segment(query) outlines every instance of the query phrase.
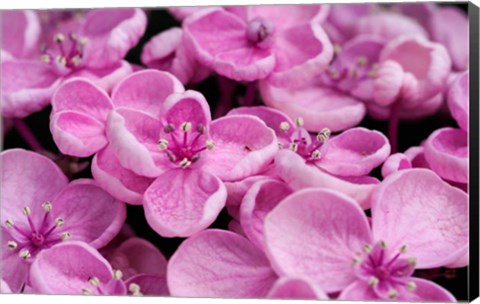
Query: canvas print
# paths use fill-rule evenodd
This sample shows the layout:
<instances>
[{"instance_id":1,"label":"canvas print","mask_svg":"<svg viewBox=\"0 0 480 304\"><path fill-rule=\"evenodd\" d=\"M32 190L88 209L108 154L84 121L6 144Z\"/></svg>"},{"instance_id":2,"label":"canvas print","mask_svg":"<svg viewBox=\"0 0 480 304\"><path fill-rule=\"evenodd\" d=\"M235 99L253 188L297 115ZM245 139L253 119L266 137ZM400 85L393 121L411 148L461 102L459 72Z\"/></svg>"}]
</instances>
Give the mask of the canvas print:
<instances>
[{"instance_id":1,"label":"canvas print","mask_svg":"<svg viewBox=\"0 0 480 304\"><path fill-rule=\"evenodd\" d=\"M3 148L1 154L1 293L247 298L456 302L468 299L469 200L468 145L469 124L468 17L466 4L417 3L399 4L331 4L204 7L7 10L1 11L1 107Z\"/></svg>"}]
</instances>

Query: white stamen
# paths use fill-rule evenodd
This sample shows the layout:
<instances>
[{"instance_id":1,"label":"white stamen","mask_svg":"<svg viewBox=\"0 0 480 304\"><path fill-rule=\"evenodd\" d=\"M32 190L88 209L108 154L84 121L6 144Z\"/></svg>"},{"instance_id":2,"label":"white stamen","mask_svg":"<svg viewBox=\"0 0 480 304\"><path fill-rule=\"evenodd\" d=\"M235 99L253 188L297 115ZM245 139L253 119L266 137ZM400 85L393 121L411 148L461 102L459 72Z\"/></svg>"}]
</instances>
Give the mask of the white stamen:
<instances>
[{"instance_id":1,"label":"white stamen","mask_svg":"<svg viewBox=\"0 0 480 304\"><path fill-rule=\"evenodd\" d=\"M71 237L70 233L66 232L65 232L61 234L61 237L62 241L66 241L67 240Z\"/></svg>"},{"instance_id":2,"label":"white stamen","mask_svg":"<svg viewBox=\"0 0 480 304\"><path fill-rule=\"evenodd\" d=\"M408 249L408 246L406 245L402 245L399 250L401 254L402 253L406 253Z\"/></svg>"},{"instance_id":3,"label":"white stamen","mask_svg":"<svg viewBox=\"0 0 480 304\"><path fill-rule=\"evenodd\" d=\"M371 253L372 251L372 246L368 244L366 244L363 248L364 252L367 253Z\"/></svg>"},{"instance_id":4,"label":"white stamen","mask_svg":"<svg viewBox=\"0 0 480 304\"><path fill-rule=\"evenodd\" d=\"M332 69L328 69L327 72L332 79L338 79L339 77L339 75L337 71Z\"/></svg>"},{"instance_id":5,"label":"white stamen","mask_svg":"<svg viewBox=\"0 0 480 304\"><path fill-rule=\"evenodd\" d=\"M8 219L5 221L5 225L8 227L6 228L12 228L14 224L14 221L10 219Z\"/></svg>"},{"instance_id":6,"label":"white stamen","mask_svg":"<svg viewBox=\"0 0 480 304\"><path fill-rule=\"evenodd\" d=\"M379 279L373 276L369 278L368 283L370 286L374 287L378 285L379 283Z\"/></svg>"},{"instance_id":7,"label":"white stamen","mask_svg":"<svg viewBox=\"0 0 480 304\"><path fill-rule=\"evenodd\" d=\"M317 135L317 137L316 137L319 142L324 142L328 140L331 134L331 133L330 129L326 128L323 128Z\"/></svg>"},{"instance_id":8,"label":"white stamen","mask_svg":"<svg viewBox=\"0 0 480 304\"><path fill-rule=\"evenodd\" d=\"M17 243L14 241L8 241L7 245L9 249L13 249L12 250L17 248Z\"/></svg>"},{"instance_id":9,"label":"white stamen","mask_svg":"<svg viewBox=\"0 0 480 304\"><path fill-rule=\"evenodd\" d=\"M192 126L191 122L185 122L181 124L181 130L184 132L189 132L191 130Z\"/></svg>"},{"instance_id":10,"label":"white stamen","mask_svg":"<svg viewBox=\"0 0 480 304\"><path fill-rule=\"evenodd\" d=\"M169 144L168 140L164 139L160 139L157 146L159 150L163 151L167 149Z\"/></svg>"},{"instance_id":11,"label":"white stamen","mask_svg":"<svg viewBox=\"0 0 480 304\"><path fill-rule=\"evenodd\" d=\"M411 281L409 282L407 282L406 286L407 290L412 291L412 292L416 290L417 286L415 282Z\"/></svg>"},{"instance_id":12,"label":"white stamen","mask_svg":"<svg viewBox=\"0 0 480 304\"><path fill-rule=\"evenodd\" d=\"M63 42L65 40L65 36L63 34L59 33L54 36L54 41L57 42Z\"/></svg>"},{"instance_id":13,"label":"white stamen","mask_svg":"<svg viewBox=\"0 0 480 304\"><path fill-rule=\"evenodd\" d=\"M21 258L26 260L27 259L31 257L31 252L30 254L29 250L25 249L22 249L19 253L19 257L21 257Z\"/></svg>"},{"instance_id":14,"label":"white stamen","mask_svg":"<svg viewBox=\"0 0 480 304\"><path fill-rule=\"evenodd\" d=\"M383 240L381 240L379 244L382 249L386 249L387 247L387 243Z\"/></svg>"},{"instance_id":15,"label":"white stamen","mask_svg":"<svg viewBox=\"0 0 480 304\"><path fill-rule=\"evenodd\" d=\"M289 145L289 149L294 152L297 152L298 148L298 144L294 143L292 143Z\"/></svg>"},{"instance_id":16,"label":"white stamen","mask_svg":"<svg viewBox=\"0 0 480 304\"><path fill-rule=\"evenodd\" d=\"M88 289L82 289L82 295L92 295L92 291Z\"/></svg>"},{"instance_id":17,"label":"white stamen","mask_svg":"<svg viewBox=\"0 0 480 304\"><path fill-rule=\"evenodd\" d=\"M284 145L282 143L278 143L278 147L280 150L284 148Z\"/></svg>"},{"instance_id":18,"label":"white stamen","mask_svg":"<svg viewBox=\"0 0 480 304\"><path fill-rule=\"evenodd\" d=\"M113 278L117 280L121 280L123 276L123 275L122 271L118 270L114 270L113 273Z\"/></svg>"},{"instance_id":19,"label":"white stamen","mask_svg":"<svg viewBox=\"0 0 480 304\"><path fill-rule=\"evenodd\" d=\"M398 296L398 292L397 290L392 288L392 290L391 288L388 292L389 299L390 298L392 299L397 297Z\"/></svg>"},{"instance_id":20,"label":"white stamen","mask_svg":"<svg viewBox=\"0 0 480 304\"><path fill-rule=\"evenodd\" d=\"M321 156L321 152L318 150L314 150L311 155L313 159L319 159Z\"/></svg>"},{"instance_id":21,"label":"white stamen","mask_svg":"<svg viewBox=\"0 0 480 304\"><path fill-rule=\"evenodd\" d=\"M365 66L368 62L368 58L364 56L361 56L357 57L357 65L361 66Z\"/></svg>"},{"instance_id":22,"label":"white stamen","mask_svg":"<svg viewBox=\"0 0 480 304\"><path fill-rule=\"evenodd\" d=\"M84 45L88 43L88 38L84 37L80 37L78 40L78 43L83 46Z\"/></svg>"},{"instance_id":23,"label":"white stamen","mask_svg":"<svg viewBox=\"0 0 480 304\"><path fill-rule=\"evenodd\" d=\"M41 55L40 58L41 62L46 63L50 63L51 61L51 59L49 55L45 54Z\"/></svg>"},{"instance_id":24,"label":"white stamen","mask_svg":"<svg viewBox=\"0 0 480 304\"><path fill-rule=\"evenodd\" d=\"M178 164L183 168L185 168L191 165L191 162L186 158L185 158Z\"/></svg>"},{"instance_id":25,"label":"white stamen","mask_svg":"<svg viewBox=\"0 0 480 304\"><path fill-rule=\"evenodd\" d=\"M42 206L42 207L45 211L46 212L50 212L52 209L52 204L48 201L47 201L43 203Z\"/></svg>"},{"instance_id":26,"label":"white stamen","mask_svg":"<svg viewBox=\"0 0 480 304\"><path fill-rule=\"evenodd\" d=\"M354 265L360 265L361 263L361 259L357 257L354 257L353 260Z\"/></svg>"},{"instance_id":27,"label":"white stamen","mask_svg":"<svg viewBox=\"0 0 480 304\"><path fill-rule=\"evenodd\" d=\"M416 258L413 257L409 257L407 260L407 261L410 266L415 267L417 263Z\"/></svg>"},{"instance_id":28,"label":"white stamen","mask_svg":"<svg viewBox=\"0 0 480 304\"><path fill-rule=\"evenodd\" d=\"M100 283L99 279L96 277L90 277L92 278L88 278L90 279L88 280L90 284L94 287L98 287Z\"/></svg>"},{"instance_id":29,"label":"white stamen","mask_svg":"<svg viewBox=\"0 0 480 304\"><path fill-rule=\"evenodd\" d=\"M135 283L131 283L128 288L129 288L129 291L133 294L131 295L139 296L143 294L140 291L140 287L139 285Z\"/></svg>"},{"instance_id":30,"label":"white stamen","mask_svg":"<svg viewBox=\"0 0 480 304\"><path fill-rule=\"evenodd\" d=\"M215 146L215 142L214 144L213 140L210 140L210 139L206 141L206 146L208 150L212 150Z\"/></svg>"},{"instance_id":31,"label":"white stamen","mask_svg":"<svg viewBox=\"0 0 480 304\"><path fill-rule=\"evenodd\" d=\"M358 75L358 71L354 68L353 67L350 71L350 75L352 78L356 78Z\"/></svg>"},{"instance_id":32,"label":"white stamen","mask_svg":"<svg viewBox=\"0 0 480 304\"><path fill-rule=\"evenodd\" d=\"M75 55L71 60L72 62L75 66L79 66L81 64L82 60L80 56L79 55Z\"/></svg>"},{"instance_id":33,"label":"white stamen","mask_svg":"<svg viewBox=\"0 0 480 304\"><path fill-rule=\"evenodd\" d=\"M64 220L61 218L57 218L55 221L56 226L58 227L62 227L64 224Z\"/></svg>"},{"instance_id":34,"label":"white stamen","mask_svg":"<svg viewBox=\"0 0 480 304\"><path fill-rule=\"evenodd\" d=\"M284 122L286 121L280 123L280 129L285 132L289 130L290 128L290 124L289 126L288 122Z\"/></svg>"},{"instance_id":35,"label":"white stamen","mask_svg":"<svg viewBox=\"0 0 480 304\"><path fill-rule=\"evenodd\" d=\"M302 127L304 125L304 121L302 117L299 117L295 119L295 123L297 127Z\"/></svg>"},{"instance_id":36,"label":"white stamen","mask_svg":"<svg viewBox=\"0 0 480 304\"><path fill-rule=\"evenodd\" d=\"M24 207L22 211L25 216L29 216L31 213L31 211L29 207Z\"/></svg>"},{"instance_id":37,"label":"white stamen","mask_svg":"<svg viewBox=\"0 0 480 304\"><path fill-rule=\"evenodd\" d=\"M65 57L59 55L59 56L56 57L56 61L60 64L64 66L67 64L67 61Z\"/></svg>"}]
</instances>

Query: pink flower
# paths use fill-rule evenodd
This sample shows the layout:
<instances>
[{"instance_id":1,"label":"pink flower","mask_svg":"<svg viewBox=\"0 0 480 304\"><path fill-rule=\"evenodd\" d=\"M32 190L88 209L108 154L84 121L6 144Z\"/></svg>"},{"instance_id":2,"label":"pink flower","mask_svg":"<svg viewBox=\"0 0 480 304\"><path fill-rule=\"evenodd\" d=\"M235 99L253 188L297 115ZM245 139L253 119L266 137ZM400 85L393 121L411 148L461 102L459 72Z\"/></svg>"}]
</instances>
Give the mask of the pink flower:
<instances>
[{"instance_id":1,"label":"pink flower","mask_svg":"<svg viewBox=\"0 0 480 304\"><path fill-rule=\"evenodd\" d=\"M275 86L298 86L309 81L325 69L333 54L332 46L325 32L318 23L326 17L326 7L315 5L303 5L301 6L255 6L205 9L191 15L184 21L183 26L187 45L187 50L193 52L198 61L218 73L234 80L252 81L265 78ZM305 44L310 47L304 49Z\"/></svg>"},{"instance_id":2,"label":"pink flower","mask_svg":"<svg viewBox=\"0 0 480 304\"><path fill-rule=\"evenodd\" d=\"M358 4L354 3L342 4L339 3L330 5L330 11L326 20L323 25L328 35L333 42L340 44L342 44L355 36L355 26L357 22L361 17L369 15L374 10L378 9L377 4Z\"/></svg>"},{"instance_id":3,"label":"pink flower","mask_svg":"<svg viewBox=\"0 0 480 304\"><path fill-rule=\"evenodd\" d=\"M454 81L449 90L448 97L448 106L452 115L461 128L442 128L436 131L429 136L425 143L425 158L432 169L439 175L446 180L464 184L468 183L468 125L469 81L469 72L464 72Z\"/></svg>"},{"instance_id":4,"label":"pink flower","mask_svg":"<svg viewBox=\"0 0 480 304\"><path fill-rule=\"evenodd\" d=\"M146 275L142 275L134 276L124 280L122 271L118 270L113 270L110 264L94 248L83 242L74 241L66 243L59 244L47 250L42 251L32 265L30 273L32 286L35 292L49 294L72 294L95 295L129 295L157 294L156 278Z\"/></svg>"},{"instance_id":5,"label":"pink flower","mask_svg":"<svg viewBox=\"0 0 480 304\"><path fill-rule=\"evenodd\" d=\"M341 291L338 299L357 300L444 301L455 301L450 293L432 282L412 277L414 270L440 267L449 264L465 254L468 249L468 196L462 191L450 186L428 169L411 169L392 174L377 187L372 196L372 223L370 227L365 215L353 200L337 192L325 189L305 189L288 196L266 217L264 231L267 254L276 272L282 275L303 276L312 281L314 285L330 293Z\"/></svg>"},{"instance_id":6,"label":"pink flower","mask_svg":"<svg viewBox=\"0 0 480 304\"><path fill-rule=\"evenodd\" d=\"M418 21L428 32L431 39L444 45L447 49L452 60L454 70L459 71L463 71L467 68L468 62L468 19L466 13L457 8L452 6L448 7L442 7L429 3L404 3L394 6L404 14Z\"/></svg>"},{"instance_id":7,"label":"pink flower","mask_svg":"<svg viewBox=\"0 0 480 304\"><path fill-rule=\"evenodd\" d=\"M318 288L312 285L310 281L300 276L287 276L278 278L272 269L268 260L263 252L243 237L232 232L209 229L201 232L184 241L169 261L167 275L168 286L173 296L204 297L257 298L265 297L272 298L297 299L327 299L326 295Z\"/></svg>"},{"instance_id":8,"label":"pink flower","mask_svg":"<svg viewBox=\"0 0 480 304\"><path fill-rule=\"evenodd\" d=\"M142 51L141 59L144 64L150 68L158 69L164 71L168 71L177 77L183 84L200 82L210 75L210 70L199 64L191 54L186 51L183 39L183 29L174 27L163 32L151 38L149 42L146 43Z\"/></svg>"},{"instance_id":9,"label":"pink flower","mask_svg":"<svg viewBox=\"0 0 480 304\"><path fill-rule=\"evenodd\" d=\"M81 179L69 183L66 177L52 161L43 156L27 151L19 149L14 149L1 152L2 172L1 214L2 224L2 257L3 269L2 276L15 293L19 291L27 280L30 264L40 252L58 243L68 240L79 240L88 243L95 248L99 248L105 245L117 234L125 220L126 213L124 204L117 201L97 186L93 180Z\"/></svg>"},{"instance_id":10,"label":"pink flower","mask_svg":"<svg viewBox=\"0 0 480 304\"><path fill-rule=\"evenodd\" d=\"M266 107L251 107L232 109L231 114L246 114L255 115L264 120L269 127L276 131L280 147L284 149L278 152L275 159L275 169L279 177L295 190L307 187L330 187L354 197L362 207L368 208L368 196L378 181L374 178L367 176L374 168L382 164L390 153L390 146L387 138L379 132L361 128L353 128L331 138L329 128L322 129L316 136L311 135L303 126L303 119L299 118L294 122L283 113Z\"/></svg>"},{"instance_id":11,"label":"pink flower","mask_svg":"<svg viewBox=\"0 0 480 304\"><path fill-rule=\"evenodd\" d=\"M146 190L143 199L143 204L147 220L153 229L164 237L188 236L207 227L213 222L225 203L226 197L226 190L222 180L227 181L239 180L262 171L271 161L277 150L275 134L258 118L246 115L232 115L211 121L209 105L200 93L192 91L171 94L164 102L162 115L158 113L153 116L120 108L109 115L107 132L111 147L122 166L140 175L156 179Z\"/></svg>"},{"instance_id":12,"label":"pink flower","mask_svg":"<svg viewBox=\"0 0 480 304\"><path fill-rule=\"evenodd\" d=\"M33 10L3 10L1 13L2 34L1 56L3 61L5 57L16 58L27 58L38 52L38 45L41 34L41 26L39 17Z\"/></svg>"},{"instance_id":13,"label":"pink flower","mask_svg":"<svg viewBox=\"0 0 480 304\"><path fill-rule=\"evenodd\" d=\"M163 112L163 102L167 96L175 92L183 92L184 88L178 80L170 74L153 70L145 70L133 73L121 81L114 89L111 97L102 89L86 79L73 79L66 82L59 88L53 97L50 127L54 140L62 153L80 157L84 157L96 154L92 163L92 172L95 179L105 190L118 199L133 204L141 204L144 191L154 180L140 175L126 168L110 147L106 129L108 115L115 109L119 109L132 115L157 116Z\"/></svg>"},{"instance_id":14,"label":"pink flower","mask_svg":"<svg viewBox=\"0 0 480 304\"><path fill-rule=\"evenodd\" d=\"M146 17L141 9L101 9L90 11L82 21L74 19L63 21L54 36L46 35L50 41L45 41L46 46L40 60L28 57L14 58L10 60L2 60L2 115L9 117L23 117L41 109L49 103L54 91L63 80L76 76L82 76L90 78L109 91L119 78L131 72L131 66L122 60L131 47L135 45L145 30L146 24ZM24 30L20 32L28 38L25 43L32 44L30 40L37 41L37 31L33 32L28 26L15 25L22 22L20 18L12 21L15 26ZM38 43L34 48L41 48ZM24 53L29 53L27 48Z\"/></svg>"}]
</instances>

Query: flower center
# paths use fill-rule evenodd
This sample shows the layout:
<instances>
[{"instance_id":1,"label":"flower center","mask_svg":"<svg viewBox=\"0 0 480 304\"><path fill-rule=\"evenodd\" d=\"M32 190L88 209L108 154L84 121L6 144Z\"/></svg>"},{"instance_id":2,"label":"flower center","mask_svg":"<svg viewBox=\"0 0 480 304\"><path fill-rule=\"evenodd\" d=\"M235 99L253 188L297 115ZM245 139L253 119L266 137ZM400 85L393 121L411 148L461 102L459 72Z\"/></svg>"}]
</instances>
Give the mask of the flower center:
<instances>
[{"instance_id":1,"label":"flower center","mask_svg":"<svg viewBox=\"0 0 480 304\"><path fill-rule=\"evenodd\" d=\"M288 148L304 158L308 162L316 161L322 158L326 153L329 145L328 141L331 133L330 129L326 128L322 129L313 140L310 134L303 126L304 122L302 118L300 117L295 120L296 127L292 129L287 121L280 124L280 128L283 132L283 140L287 144L279 144L281 148Z\"/></svg>"},{"instance_id":2,"label":"flower center","mask_svg":"<svg viewBox=\"0 0 480 304\"><path fill-rule=\"evenodd\" d=\"M379 66L377 62L370 62L368 58L362 55L358 56L353 60L348 56L343 56L342 53L341 46L335 45L334 48L336 56L329 67L326 72L327 78L327 82L339 86L340 89L345 90L352 89L358 82L376 77Z\"/></svg>"},{"instance_id":3,"label":"flower center","mask_svg":"<svg viewBox=\"0 0 480 304\"><path fill-rule=\"evenodd\" d=\"M59 232L58 229L64 225L64 220L60 218L53 219L51 214L52 206L51 202L46 202L41 205L45 212L43 217L40 222L34 223L34 222L31 216L31 211L29 207L24 207L22 211L24 216L23 220L19 220L17 224L11 219L7 219L5 223L6 230L8 234L8 240L7 245L9 249L17 252L19 257L25 260L29 259L43 249L49 248L55 244L70 238L70 234L67 232Z\"/></svg>"},{"instance_id":4,"label":"flower center","mask_svg":"<svg viewBox=\"0 0 480 304\"><path fill-rule=\"evenodd\" d=\"M98 277L93 276L93 277L88 278L88 287L80 289L83 295L126 295L128 291L128 293L135 296L139 296L142 295L139 285L133 283L129 284L127 292L127 287L124 281L122 280L123 274L120 270L114 270L112 277L108 282L101 282Z\"/></svg>"},{"instance_id":5,"label":"flower center","mask_svg":"<svg viewBox=\"0 0 480 304\"><path fill-rule=\"evenodd\" d=\"M393 299L397 298L400 292L410 291L414 291L416 287L414 282L409 280L415 269L416 263L416 259L412 257L405 258L407 248L404 244L397 252L393 252L387 249L387 245L384 241L380 241L372 247L371 245L365 245L363 250L366 255L362 258L354 258L355 266L355 275L361 280L367 282L378 296L384 299Z\"/></svg>"},{"instance_id":6,"label":"flower center","mask_svg":"<svg viewBox=\"0 0 480 304\"><path fill-rule=\"evenodd\" d=\"M260 17L255 17L257 18L252 19L247 26L246 32L246 36L249 42L260 46L269 44L265 42L270 41L273 34L275 30L274 24L268 20L264 18Z\"/></svg>"},{"instance_id":7,"label":"flower center","mask_svg":"<svg viewBox=\"0 0 480 304\"><path fill-rule=\"evenodd\" d=\"M53 65L59 72L64 73L71 71L80 67L82 63L84 46L87 42L87 39L85 37L79 38L73 33L68 34L68 42L63 34L60 33L54 36L54 41L57 49L51 48L52 49L46 48L44 49L41 56L41 61L47 64Z\"/></svg>"},{"instance_id":8,"label":"flower center","mask_svg":"<svg viewBox=\"0 0 480 304\"><path fill-rule=\"evenodd\" d=\"M166 138L161 138L158 143L159 150L164 151L171 162L183 168L186 168L199 160L202 152L206 150L210 150L214 148L214 144L212 140L208 139L207 128L202 124L197 124L194 129L191 122L183 122L179 128L176 128L174 124L171 123L167 123L162 130Z\"/></svg>"}]
</instances>

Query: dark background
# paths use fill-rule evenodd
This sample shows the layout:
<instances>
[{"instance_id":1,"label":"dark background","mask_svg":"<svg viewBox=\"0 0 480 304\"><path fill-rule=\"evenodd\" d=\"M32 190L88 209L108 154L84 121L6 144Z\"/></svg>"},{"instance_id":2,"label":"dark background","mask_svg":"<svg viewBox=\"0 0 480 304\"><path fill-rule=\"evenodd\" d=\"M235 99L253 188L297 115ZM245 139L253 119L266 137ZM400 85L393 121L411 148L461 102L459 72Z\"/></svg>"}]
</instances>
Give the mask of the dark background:
<instances>
[{"instance_id":1,"label":"dark background","mask_svg":"<svg viewBox=\"0 0 480 304\"><path fill-rule=\"evenodd\" d=\"M399 151L404 151L412 146L417 146L438 128L449 126L457 127L456 122L447 114L440 112L438 114L422 119L410 122L401 121L399 128ZM127 222L139 237L145 238L155 245L169 258L184 239L178 238L163 238L151 229L145 219L142 206L127 205ZM460 301L468 300L467 288L468 284L467 267L459 269L447 269L443 268L428 270L417 271L415 275L432 280L446 288ZM148 10L148 26L138 45L129 52L126 58L129 62L141 65L140 57L143 46L153 36L173 26L181 26L180 22L175 19L165 10L160 8ZM54 143L49 130L49 117L51 108L49 107L41 111L33 114L26 118L25 121L45 148L50 152L59 153ZM211 77L192 88L204 94L214 113L219 97L216 79ZM30 149L18 133L16 129L12 128L6 133L3 150L18 147ZM361 126L380 131L387 135L387 122L380 122L367 117L362 121ZM231 217L224 209L211 227L226 229ZM72 176L73 179L83 177L91 178L90 167ZM467 4L457 3L441 3L440 6L456 6L467 12ZM235 96L244 96L245 86L239 85L235 92ZM372 174L377 177L381 177L379 167ZM256 104L262 104L257 95ZM232 100L238 100L233 95ZM89 157L86 161L91 161Z\"/></svg>"}]
</instances>

